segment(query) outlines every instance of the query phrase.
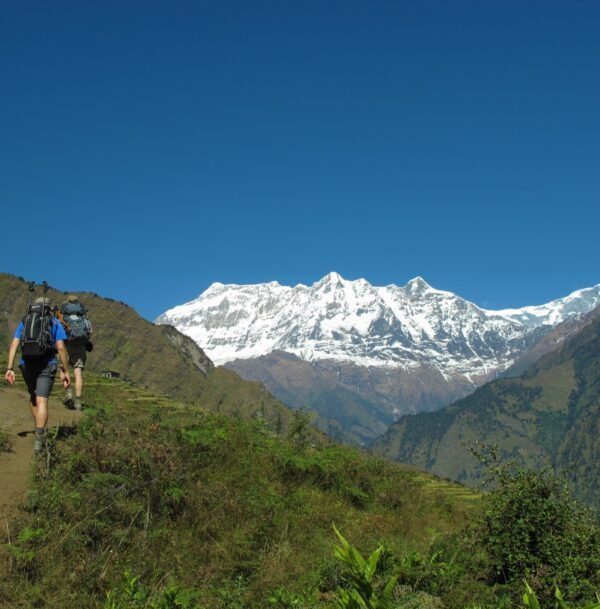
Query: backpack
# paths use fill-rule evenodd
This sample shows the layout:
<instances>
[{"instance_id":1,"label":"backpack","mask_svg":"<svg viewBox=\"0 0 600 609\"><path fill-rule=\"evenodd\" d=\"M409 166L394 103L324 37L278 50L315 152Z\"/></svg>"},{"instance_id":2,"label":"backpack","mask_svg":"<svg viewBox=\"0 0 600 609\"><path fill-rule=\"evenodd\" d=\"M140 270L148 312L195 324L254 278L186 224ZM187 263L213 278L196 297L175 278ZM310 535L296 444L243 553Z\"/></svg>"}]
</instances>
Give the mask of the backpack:
<instances>
[{"instance_id":1,"label":"backpack","mask_svg":"<svg viewBox=\"0 0 600 609\"><path fill-rule=\"evenodd\" d=\"M69 339L80 338L88 338L90 334L90 324L86 316L87 311L84 305L78 301L66 302L61 306L62 317L65 324L65 329Z\"/></svg>"},{"instance_id":2,"label":"backpack","mask_svg":"<svg viewBox=\"0 0 600 609\"><path fill-rule=\"evenodd\" d=\"M23 330L21 336L21 345L22 357L25 359L46 357L54 355L55 350L54 343L52 339L52 332L53 320L51 310L47 304L35 303L28 306L27 314L23 320Z\"/></svg>"}]
</instances>

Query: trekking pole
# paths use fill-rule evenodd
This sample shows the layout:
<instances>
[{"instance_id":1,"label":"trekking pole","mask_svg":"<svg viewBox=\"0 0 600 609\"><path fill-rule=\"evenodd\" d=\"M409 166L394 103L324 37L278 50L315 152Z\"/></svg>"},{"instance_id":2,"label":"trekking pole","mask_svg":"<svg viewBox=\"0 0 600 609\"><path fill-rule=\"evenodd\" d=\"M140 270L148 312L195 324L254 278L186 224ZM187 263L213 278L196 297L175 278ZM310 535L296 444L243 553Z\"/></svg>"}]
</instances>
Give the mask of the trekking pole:
<instances>
[{"instance_id":1,"label":"trekking pole","mask_svg":"<svg viewBox=\"0 0 600 609\"><path fill-rule=\"evenodd\" d=\"M29 294L27 307L26 311L26 315L23 321L24 325L26 325L26 320L30 313L30 309L32 296L35 290L35 282L31 280L28 284ZM22 339L24 341L26 328L24 327L23 330L23 334Z\"/></svg>"},{"instance_id":2,"label":"trekking pole","mask_svg":"<svg viewBox=\"0 0 600 609\"><path fill-rule=\"evenodd\" d=\"M38 340L39 345L41 350L44 343L44 332L45 324L44 326L46 311L46 295L48 291L49 287L47 281L43 281L42 286L43 284L43 297L42 306L41 327L41 331Z\"/></svg>"},{"instance_id":3,"label":"trekking pole","mask_svg":"<svg viewBox=\"0 0 600 609\"><path fill-rule=\"evenodd\" d=\"M30 281L28 285L29 291L29 296L27 308L27 312L29 312L29 308L31 304L31 301L32 295L35 290L35 283L34 281Z\"/></svg>"}]
</instances>

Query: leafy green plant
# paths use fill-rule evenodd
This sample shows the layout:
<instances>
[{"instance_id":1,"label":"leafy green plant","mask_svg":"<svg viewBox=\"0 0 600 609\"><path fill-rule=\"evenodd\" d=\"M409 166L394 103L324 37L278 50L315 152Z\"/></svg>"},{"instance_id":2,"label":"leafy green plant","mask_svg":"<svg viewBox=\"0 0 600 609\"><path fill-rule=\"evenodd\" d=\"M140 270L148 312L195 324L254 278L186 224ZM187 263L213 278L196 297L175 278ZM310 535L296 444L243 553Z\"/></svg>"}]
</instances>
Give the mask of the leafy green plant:
<instances>
[{"instance_id":1,"label":"leafy green plant","mask_svg":"<svg viewBox=\"0 0 600 609\"><path fill-rule=\"evenodd\" d=\"M185 428L180 431L180 436L183 442L197 449L209 449L218 443L227 439L227 433L225 429L213 423L205 423L201 426L192 426Z\"/></svg>"},{"instance_id":2,"label":"leafy green plant","mask_svg":"<svg viewBox=\"0 0 600 609\"><path fill-rule=\"evenodd\" d=\"M409 585L413 588L436 595L447 592L464 577L464 570L461 565L457 564L454 556L450 556L445 549L433 549L428 555L422 555L415 550L401 559L399 567L399 582Z\"/></svg>"},{"instance_id":3,"label":"leafy green plant","mask_svg":"<svg viewBox=\"0 0 600 609\"><path fill-rule=\"evenodd\" d=\"M20 532L14 544L8 546L8 550L16 561L17 566L24 568L29 567L36 557L36 541L43 536L45 532L43 528L24 527Z\"/></svg>"},{"instance_id":4,"label":"leafy green plant","mask_svg":"<svg viewBox=\"0 0 600 609\"><path fill-rule=\"evenodd\" d=\"M528 609L543 609L536 594L527 581L524 582L525 587L525 591L523 595L523 604ZM553 605L554 609L574 609L567 604L559 587L555 585L554 592L554 601ZM600 609L600 595L597 595L597 601L580 608L578 609Z\"/></svg>"},{"instance_id":5,"label":"leafy green plant","mask_svg":"<svg viewBox=\"0 0 600 609\"><path fill-rule=\"evenodd\" d=\"M120 589L107 592L103 609L200 609L193 592L185 589L173 583L169 583L159 589L151 591L141 584L139 576L135 575L128 568L123 575L123 583Z\"/></svg>"},{"instance_id":6,"label":"leafy green plant","mask_svg":"<svg viewBox=\"0 0 600 609\"><path fill-rule=\"evenodd\" d=\"M393 591L397 581L396 575L391 577L379 593L374 586L374 579L379 561L385 549L384 545L380 545L366 560L358 550L347 541L334 525L334 530L339 540L341 545L334 547L334 555L348 568L343 577L346 587L339 587L334 600L334 605L340 609L386 609L391 607Z\"/></svg>"},{"instance_id":7,"label":"leafy green plant","mask_svg":"<svg viewBox=\"0 0 600 609\"><path fill-rule=\"evenodd\" d=\"M268 598L268 602L278 609L312 609L313 604L308 604L312 601L304 595L292 592L288 592L281 588L277 588Z\"/></svg>"}]
</instances>

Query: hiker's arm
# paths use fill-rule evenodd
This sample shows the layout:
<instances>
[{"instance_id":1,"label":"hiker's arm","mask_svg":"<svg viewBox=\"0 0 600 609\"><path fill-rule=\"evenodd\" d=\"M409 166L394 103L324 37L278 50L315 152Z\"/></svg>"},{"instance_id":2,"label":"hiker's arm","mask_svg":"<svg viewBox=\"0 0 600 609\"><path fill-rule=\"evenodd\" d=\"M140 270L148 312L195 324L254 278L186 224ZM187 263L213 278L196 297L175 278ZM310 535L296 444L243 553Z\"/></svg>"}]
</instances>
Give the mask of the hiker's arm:
<instances>
[{"instance_id":1,"label":"hiker's arm","mask_svg":"<svg viewBox=\"0 0 600 609\"><path fill-rule=\"evenodd\" d=\"M61 379L65 388L67 388L71 383L69 374L68 361L68 357L64 341L62 340L57 340L55 345L58 353L61 367Z\"/></svg>"},{"instance_id":2,"label":"hiker's arm","mask_svg":"<svg viewBox=\"0 0 600 609\"><path fill-rule=\"evenodd\" d=\"M14 362L18 347L20 343L20 339L16 338L13 338L9 346L8 354L7 369L5 376L5 378L10 385L14 384L15 380L15 375L13 369Z\"/></svg>"}]
</instances>

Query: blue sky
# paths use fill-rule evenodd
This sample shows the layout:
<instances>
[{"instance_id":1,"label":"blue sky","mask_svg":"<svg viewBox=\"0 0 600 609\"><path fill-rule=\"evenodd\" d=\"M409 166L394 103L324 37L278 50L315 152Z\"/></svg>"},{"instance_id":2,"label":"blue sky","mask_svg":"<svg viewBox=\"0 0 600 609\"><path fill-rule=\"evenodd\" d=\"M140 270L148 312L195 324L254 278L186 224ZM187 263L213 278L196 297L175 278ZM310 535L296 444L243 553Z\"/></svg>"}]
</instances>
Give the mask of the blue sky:
<instances>
[{"instance_id":1,"label":"blue sky","mask_svg":"<svg viewBox=\"0 0 600 609\"><path fill-rule=\"evenodd\" d=\"M4 3L0 23L0 197L3 218L0 242L0 269L70 290L88 290L129 302L148 319L197 295L213 282L251 283L275 280L285 284L312 283L333 269L349 279L364 277L375 284L404 283L415 275L491 309L536 304L600 282L599 254L600 184L600 4L596 2L242 2L54 2Z\"/></svg>"}]
</instances>

